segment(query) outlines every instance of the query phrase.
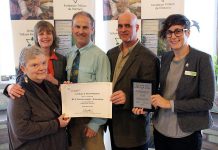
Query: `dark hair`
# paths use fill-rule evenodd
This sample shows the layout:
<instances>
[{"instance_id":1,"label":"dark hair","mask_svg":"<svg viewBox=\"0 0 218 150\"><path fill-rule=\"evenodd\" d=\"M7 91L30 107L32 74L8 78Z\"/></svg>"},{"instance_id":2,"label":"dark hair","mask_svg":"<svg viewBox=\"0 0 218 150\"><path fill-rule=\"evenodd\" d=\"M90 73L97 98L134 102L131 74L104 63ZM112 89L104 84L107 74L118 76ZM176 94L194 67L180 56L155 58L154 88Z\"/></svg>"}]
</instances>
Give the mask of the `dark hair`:
<instances>
[{"instance_id":1,"label":"dark hair","mask_svg":"<svg viewBox=\"0 0 218 150\"><path fill-rule=\"evenodd\" d=\"M160 38L161 38L165 39L166 37L166 32L171 26L176 25L181 25L185 27L183 28L190 29L190 22L188 18L181 14L173 14L169 16L168 16L163 23L163 26L160 32Z\"/></svg>"},{"instance_id":2,"label":"dark hair","mask_svg":"<svg viewBox=\"0 0 218 150\"><path fill-rule=\"evenodd\" d=\"M91 15L92 14L88 14L90 13L84 11L80 11L80 12L75 13L72 18L72 26L73 24L74 19L78 16L85 16L89 18L91 22L91 26L94 28L95 24L95 20L94 19Z\"/></svg>"},{"instance_id":3,"label":"dark hair","mask_svg":"<svg viewBox=\"0 0 218 150\"><path fill-rule=\"evenodd\" d=\"M56 48L58 47L58 43L59 41L56 35L56 32L53 26L50 22L44 21L39 21L34 27L34 39L35 45L36 45L40 47L38 40L38 36L39 32L43 31L47 31L52 32L53 38L53 42L50 48L51 52L52 51Z\"/></svg>"}]
</instances>

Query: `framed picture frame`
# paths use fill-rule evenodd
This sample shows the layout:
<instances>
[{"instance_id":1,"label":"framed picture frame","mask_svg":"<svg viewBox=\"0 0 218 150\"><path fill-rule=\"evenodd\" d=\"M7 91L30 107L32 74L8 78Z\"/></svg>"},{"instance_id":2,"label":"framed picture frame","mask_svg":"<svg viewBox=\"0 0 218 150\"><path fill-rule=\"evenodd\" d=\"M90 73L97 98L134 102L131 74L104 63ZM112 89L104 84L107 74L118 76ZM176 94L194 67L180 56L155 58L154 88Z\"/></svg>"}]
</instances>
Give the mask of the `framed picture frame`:
<instances>
[{"instance_id":1,"label":"framed picture frame","mask_svg":"<svg viewBox=\"0 0 218 150\"><path fill-rule=\"evenodd\" d=\"M135 79L134 79L132 79L131 82L131 91L133 103L133 107L143 108L146 111L154 111L154 107L151 104L151 95L156 93L154 92L156 92L154 88L154 81L152 80Z\"/></svg>"}]
</instances>

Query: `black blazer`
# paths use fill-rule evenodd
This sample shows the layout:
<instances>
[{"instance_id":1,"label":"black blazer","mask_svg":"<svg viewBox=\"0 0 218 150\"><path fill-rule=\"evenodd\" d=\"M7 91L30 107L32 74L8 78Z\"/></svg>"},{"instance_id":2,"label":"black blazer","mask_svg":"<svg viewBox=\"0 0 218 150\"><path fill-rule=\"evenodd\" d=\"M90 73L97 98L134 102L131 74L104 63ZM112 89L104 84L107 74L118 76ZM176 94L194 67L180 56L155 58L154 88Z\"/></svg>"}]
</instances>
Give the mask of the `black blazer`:
<instances>
[{"instance_id":1,"label":"black blazer","mask_svg":"<svg viewBox=\"0 0 218 150\"><path fill-rule=\"evenodd\" d=\"M119 76L113 90L114 91L122 90L126 95L126 103L123 105L113 105L113 111L112 124L113 132L112 130L114 141L118 147L134 147L142 145L146 143L147 138L146 126L149 124L147 116L139 115L141 116L135 116L131 111L133 106L132 105L133 102L131 98L131 79L135 79L154 80L156 87L157 87L159 79L158 80L159 74L159 60L151 51L145 48L139 41L132 51ZM118 46L108 51L107 55L108 55L111 66L111 74L112 76L111 81L113 78L114 73L117 60L120 50Z\"/></svg>"},{"instance_id":2,"label":"black blazer","mask_svg":"<svg viewBox=\"0 0 218 150\"><path fill-rule=\"evenodd\" d=\"M55 60L52 61L54 69L54 76L60 83L64 83L62 82L67 81L67 77L66 66L67 64L66 57L60 54L55 52L56 55L58 59L57 61Z\"/></svg>"},{"instance_id":3,"label":"black blazer","mask_svg":"<svg viewBox=\"0 0 218 150\"><path fill-rule=\"evenodd\" d=\"M174 102L174 110L177 114L178 120L179 125L182 130L186 132L192 132L203 129L209 128L212 124L212 119L209 111L212 107L215 96L215 79L212 61L211 56L203 52L197 50L191 47L190 48L190 53L186 56L184 69L176 90L176 98ZM167 75L170 68L170 64L175 54L171 51L163 55L161 59L161 63L160 86L160 91L162 95L164 90ZM187 75L191 71L196 72L196 76L194 75Z\"/></svg>"}]
</instances>

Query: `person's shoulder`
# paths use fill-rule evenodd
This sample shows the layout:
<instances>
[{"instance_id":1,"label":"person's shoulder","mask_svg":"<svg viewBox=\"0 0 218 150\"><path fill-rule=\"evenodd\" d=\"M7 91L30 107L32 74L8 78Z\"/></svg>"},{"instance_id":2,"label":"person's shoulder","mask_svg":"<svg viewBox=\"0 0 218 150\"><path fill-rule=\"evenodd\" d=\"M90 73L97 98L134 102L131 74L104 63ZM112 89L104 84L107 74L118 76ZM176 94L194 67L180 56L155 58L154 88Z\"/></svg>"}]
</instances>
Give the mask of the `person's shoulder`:
<instances>
[{"instance_id":1,"label":"person's shoulder","mask_svg":"<svg viewBox=\"0 0 218 150\"><path fill-rule=\"evenodd\" d=\"M203 55L201 56L205 55L209 56L209 54L207 53L192 47L190 47L191 52L193 52L193 54L194 54Z\"/></svg>"},{"instance_id":2,"label":"person's shoulder","mask_svg":"<svg viewBox=\"0 0 218 150\"><path fill-rule=\"evenodd\" d=\"M134 47L138 50L136 51L139 51L140 55L144 56L153 57L157 57L155 53L154 53L149 49L139 42L138 42L136 46Z\"/></svg>"},{"instance_id":3,"label":"person's shoulder","mask_svg":"<svg viewBox=\"0 0 218 150\"><path fill-rule=\"evenodd\" d=\"M174 55L173 51L172 50L168 50L170 51L163 52L161 56L162 57L166 57Z\"/></svg>"},{"instance_id":4,"label":"person's shoulder","mask_svg":"<svg viewBox=\"0 0 218 150\"><path fill-rule=\"evenodd\" d=\"M26 75L22 75L20 78L18 83L16 84L19 84L22 88L23 89L25 90L25 93L30 93L34 92L33 87L32 81L28 78L27 77Z\"/></svg>"},{"instance_id":5,"label":"person's shoulder","mask_svg":"<svg viewBox=\"0 0 218 150\"><path fill-rule=\"evenodd\" d=\"M211 55L205 52L204 52L192 47L190 47L190 57L197 58L210 58L211 56Z\"/></svg>"},{"instance_id":6,"label":"person's shoulder","mask_svg":"<svg viewBox=\"0 0 218 150\"><path fill-rule=\"evenodd\" d=\"M55 55L59 58L63 58L64 60L65 56L57 52L55 52Z\"/></svg>"},{"instance_id":7,"label":"person's shoulder","mask_svg":"<svg viewBox=\"0 0 218 150\"><path fill-rule=\"evenodd\" d=\"M107 51L107 54L117 53L118 52L117 49L119 49L119 46L116 46L112 48Z\"/></svg>"},{"instance_id":8,"label":"person's shoulder","mask_svg":"<svg viewBox=\"0 0 218 150\"><path fill-rule=\"evenodd\" d=\"M55 54L57 57L58 58L57 61L66 62L66 57L61 54L60 54L56 52L55 53Z\"/></svg>"},{"instance_id":9,"label":"person's shoulder","mask_svg":"<svg viewBox=\"0 0 218 150\"><path fill-rule=\"evenodd\" d=\"M72 47L66 54L65 56L67 60L68 59L73 56L73 52L74 54L73 49Z\"/></svg>"},{"instance_id":10,"label":"person's shoulder","mask_svg":"<svg viewBox=\"0 0 218 150\"><path fill-rule=\"evenodd\" d=\"M97 46L93 44L90 48L90 52L94 53L92 54L101 55L106 55L106 54L102 49Z\"/></svg>"},{"instance_id":11,"label":"person's shoulder","mask_svg":"<svg viewBox=\"0 0 218 150\"><path fill-rule=\"evenodd\" d=\"M24 78L26 78L25 75L21 75L23 76L20 76L19 81L16 83L19 84L22 88L26 87L28 82L27 79Z\"/></svg>"}]
</instances>

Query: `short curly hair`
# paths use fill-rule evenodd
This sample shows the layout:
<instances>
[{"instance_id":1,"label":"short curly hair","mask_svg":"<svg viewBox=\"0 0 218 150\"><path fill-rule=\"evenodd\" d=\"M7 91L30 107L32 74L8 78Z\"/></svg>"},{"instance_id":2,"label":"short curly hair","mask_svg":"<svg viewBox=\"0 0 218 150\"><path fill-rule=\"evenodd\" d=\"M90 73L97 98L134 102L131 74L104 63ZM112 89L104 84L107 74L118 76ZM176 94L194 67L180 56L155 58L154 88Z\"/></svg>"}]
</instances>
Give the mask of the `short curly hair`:
<instances>
[{"instance_id":1,"label":"short curly hair","mask_svg":"<svg viewBox=\"0 0 218 150\"><path fill-rule=\"evenodd\" d=\"M185 16L181 14L173 14L169 16L164 20L162 28L160 31L160 38L165 39L166 37L166 33L169 28L174 25L181 25L185 27L183 28L190 29L191 24L188 18Z\"/></svg>"},{"instance_id":2,"label":"short curly hair","mask_svg":"<svg viewBox=\"0 0 218 150\"><path fill-rule=\"evenodd\" d=\"M39 55L44 55L44 54L40 48L40 47L33 45L34 46L25 47L22 49L20 54L19 61L19 66L25 66L29 59L30 60L34 58Z\"/></svg>"}]
</instances>

